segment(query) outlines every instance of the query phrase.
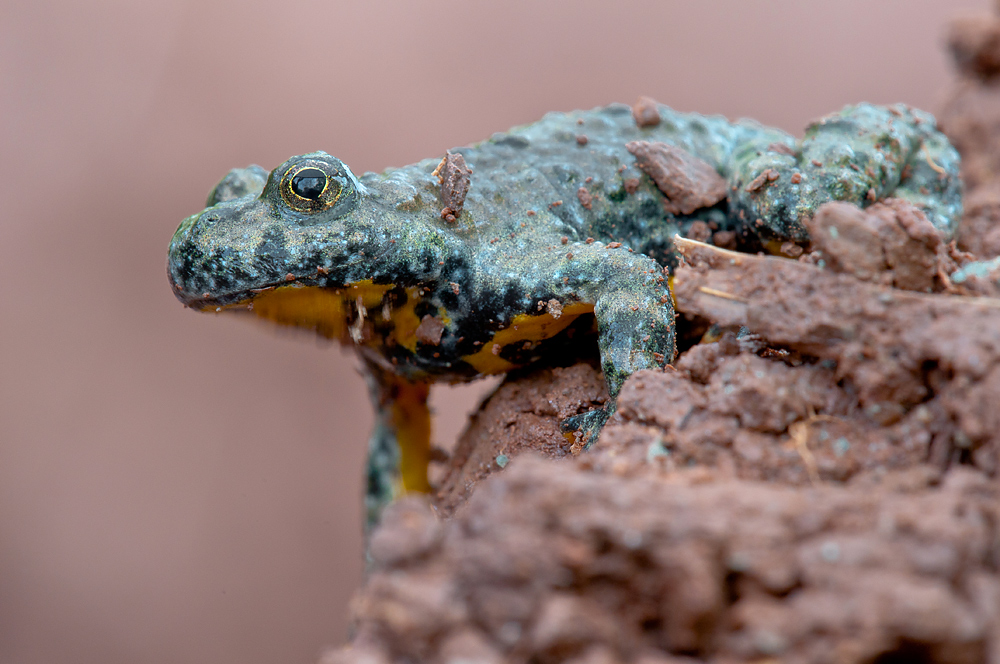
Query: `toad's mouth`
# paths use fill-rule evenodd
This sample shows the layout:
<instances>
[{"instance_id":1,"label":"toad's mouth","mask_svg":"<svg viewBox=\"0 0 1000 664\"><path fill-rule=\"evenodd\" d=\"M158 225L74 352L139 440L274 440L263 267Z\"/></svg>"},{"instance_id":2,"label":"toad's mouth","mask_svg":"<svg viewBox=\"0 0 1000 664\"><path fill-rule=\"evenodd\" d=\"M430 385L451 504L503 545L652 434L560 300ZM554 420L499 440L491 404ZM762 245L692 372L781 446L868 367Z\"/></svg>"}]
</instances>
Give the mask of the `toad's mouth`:
<instances>
[{"instance_id":1,"label":"toad's mouth","mask_svg":"<svg viewBox=\"0 0 1000 664\"><path fill-rule=\"evenodd\" d=\"M253 303L266 294L278 291L303 290L328 290L335 291L349 288L354 284L332 285L328 281L317 278L297 278L290 273L284 280L255 287L221 292L205 292L201 294L193 294L185 291L183 286L171 280L176 296L185 306L200 312L220 312L224 310L243 309L253 309Z\"/></svg>"},{"instance_id":2,"label":"toad's mouth","mask_svg":"<svg viewBox=\"0 0 1000 664\"><path fill-rule=\"evenodd\" d=\"M335 265L331 263L317 267L312 272L296 275L290 271L282 277L256 286L224 290L219 290L214 282L205 285L208 290L200 292L184 279L184 265L179 260L176 265L172 259L168 261L168 277L176 297L187 307L203 312L221 311L227 309L246 308L266 293L289 289L303 289L342 290L375 287L382 293L395 288L395 284L387 283L375 285L371 280L346 281L330 276L335 272L342 274L360 266L376 264L384 258L390 249L386 246L375 253L358 252L346 260Z\"/></svg>"}]
</instances>

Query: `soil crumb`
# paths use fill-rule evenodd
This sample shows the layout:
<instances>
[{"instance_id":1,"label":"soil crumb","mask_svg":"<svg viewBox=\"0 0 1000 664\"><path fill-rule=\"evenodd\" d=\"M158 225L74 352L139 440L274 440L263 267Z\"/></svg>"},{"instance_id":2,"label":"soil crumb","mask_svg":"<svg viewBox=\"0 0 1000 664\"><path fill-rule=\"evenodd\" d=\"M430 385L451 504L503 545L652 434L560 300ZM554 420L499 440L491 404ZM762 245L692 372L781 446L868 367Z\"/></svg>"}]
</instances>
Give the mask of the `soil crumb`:
<instances>
[{"instance_id":1,"label":"soil crumb","mask_svg":"<svg viewBox=\"0 0 1000 664\"><path fill-rule=\"evenodd\" d=\"M632 108L632 114L637 126L642 127L650 127L658 125L661 121L656 101L646 96L640 96Z\"/></svg>"},{"instance_id":2,"label":"soil crumb","mask_svg":"<svg viewBox=\"0 0 1000 664\"><path fill-rule=\"evenodd\" d=\"M437 317L429 315L425 315L416 329L415 334L417 340L423 343L438 346L440 342L445 326L443 322Z\"/></svg>"},{"instance_id":3,"label":"soil crumb","mask_svg":"<svg viewBox=\"0 0 1000 664\"><path fill-rule=\"evenodd\" d=\"M440 180L440 197L445 206L441 212L441 218L452 223L460 215L471 183L472 170L467 166L463 156L449 151L432 174Z\"/></svg>"}]
</instances>

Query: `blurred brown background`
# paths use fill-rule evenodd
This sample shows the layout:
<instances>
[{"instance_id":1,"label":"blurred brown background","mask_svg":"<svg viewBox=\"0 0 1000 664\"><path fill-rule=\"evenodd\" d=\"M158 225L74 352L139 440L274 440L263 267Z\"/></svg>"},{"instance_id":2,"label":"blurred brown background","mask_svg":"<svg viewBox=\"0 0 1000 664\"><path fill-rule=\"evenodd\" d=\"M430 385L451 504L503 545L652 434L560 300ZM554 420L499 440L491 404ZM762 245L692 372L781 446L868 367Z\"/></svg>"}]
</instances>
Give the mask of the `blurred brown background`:
<instances>
[{"instance_id":1,"label":"blurred brown background","mask_svg":"<svg viewBox=\"0 0 1000 664\"><path fill-rule=\"evenodd\" d=\"M0 642L0 662L306 663L346 636L347 601L361 576L360 513L361 469L370 415L364 388L349 354L235 319L193 314L174 301L164 274L166 244L181 218L200 209L208 191L229 168L255 162L270 168L294 154L323 148L359 172L412 162L560 109L586 108L647 94L678 109L756 118L799 134L807 120L855 101L897 102L935 110L952 76L942 46L944 24L959 11L988 10L989 0L948 0L691 2L659 0L606 2L265 2L258 0L96 0L86 3L46 1L0 5ZM436 397L448 426L437 438L452 439L480 390L473 386Z\"/></svg>"}]
</instances>

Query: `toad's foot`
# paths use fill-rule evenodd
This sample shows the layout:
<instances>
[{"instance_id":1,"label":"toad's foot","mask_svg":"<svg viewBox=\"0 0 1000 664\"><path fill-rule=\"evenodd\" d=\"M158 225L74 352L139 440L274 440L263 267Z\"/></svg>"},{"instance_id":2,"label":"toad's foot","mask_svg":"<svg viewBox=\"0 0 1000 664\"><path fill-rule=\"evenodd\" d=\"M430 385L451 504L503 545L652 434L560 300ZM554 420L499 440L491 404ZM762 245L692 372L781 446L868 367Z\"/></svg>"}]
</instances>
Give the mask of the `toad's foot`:
<instances>
[{"instance_id":1,"label":"toad's foot","mask_svg":"<svg viewBox=\"0 0 1000 664\"><path fill-rule=\"evenodd\" d=\"M560 430L566 438L572 442L574 452L589 449L597 440L603 427L616 410L616 401L612 398L602 407L569 417L560 422Z\"/></svg>"}]
</instances>

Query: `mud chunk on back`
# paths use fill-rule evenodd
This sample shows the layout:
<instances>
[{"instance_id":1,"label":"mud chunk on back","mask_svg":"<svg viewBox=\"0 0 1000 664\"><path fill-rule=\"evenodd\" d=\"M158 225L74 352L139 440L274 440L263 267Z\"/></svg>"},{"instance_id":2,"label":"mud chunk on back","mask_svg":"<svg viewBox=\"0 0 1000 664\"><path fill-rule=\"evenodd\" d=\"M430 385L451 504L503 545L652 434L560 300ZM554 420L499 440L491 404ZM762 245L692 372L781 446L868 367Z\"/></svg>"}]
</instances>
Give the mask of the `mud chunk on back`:
<instances>
[{"instance_id":1,"label":"mud chunk on back","mask_svg":"<svg viewBox=\"0 0 1000 664\"><path fill-rule=\"evenodd\" d=\"M462 211L466 196L470 188L472 171L466 164L464 157L460 154L449 151L432 174L438 177L441 186L440 195L445 207L441 210L441 217L448 221L453 221Z\"/></svg>"},{"instance_id":2,"label":"mud chunk on back","mask_svg":"<svg viewBox=\"0 0 1000 664\"><path fill-rule=\"evenodd\" d=\"M636 141L626 144L628 151L635 156L638 167L652 179L658 188L667 198L664 204L665 209L672 214L690 214L697 209L714 205L726 197L726 182L711 165L680 148L665 143L657 142Z\"/></svg>"}]
</instances>

